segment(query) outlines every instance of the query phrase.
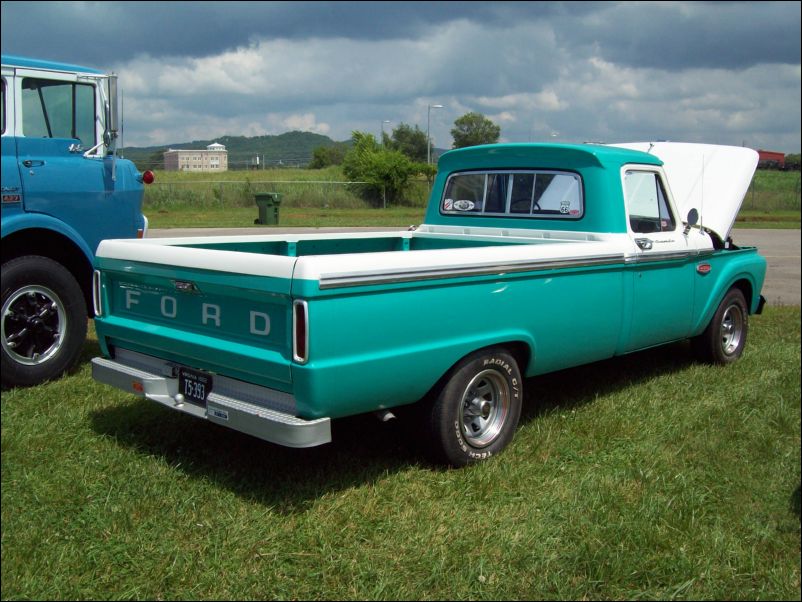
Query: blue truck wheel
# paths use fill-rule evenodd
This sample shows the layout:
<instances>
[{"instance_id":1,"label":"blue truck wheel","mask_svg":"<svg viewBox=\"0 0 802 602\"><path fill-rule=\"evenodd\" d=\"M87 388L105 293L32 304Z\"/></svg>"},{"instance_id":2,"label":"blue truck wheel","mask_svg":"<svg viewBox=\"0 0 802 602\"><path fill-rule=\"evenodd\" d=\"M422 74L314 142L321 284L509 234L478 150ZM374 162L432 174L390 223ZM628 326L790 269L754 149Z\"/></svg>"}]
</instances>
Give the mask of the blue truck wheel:
<instances>
[{"instance_id":1,"label":"blue truck wheel","mask_svg":"<svg viewBox=\"0 0 802 602\"><path fill-rule=\"evenodd\" d=\"M87 310L81 288L70 272L60 264L48 258L39 256L24 256L7 262L2 269L2 306L0 343L2 347L2 387L29 386L58 377L74 365L78 358L86 337L87 325Z\"/></svg>"}]
</instances>

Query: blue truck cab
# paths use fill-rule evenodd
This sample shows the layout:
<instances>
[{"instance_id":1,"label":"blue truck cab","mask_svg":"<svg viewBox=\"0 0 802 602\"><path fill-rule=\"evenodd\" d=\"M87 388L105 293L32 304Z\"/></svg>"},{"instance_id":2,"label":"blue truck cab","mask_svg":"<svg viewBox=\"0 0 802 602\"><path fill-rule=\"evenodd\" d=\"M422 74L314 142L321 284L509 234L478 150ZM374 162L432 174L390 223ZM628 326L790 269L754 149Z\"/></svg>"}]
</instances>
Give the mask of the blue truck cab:
<instances>
[{"instance_id":1,"label":"blue truck cab","mask_svg":"<svg viewBox=\"0 0 802 602\"><path fill-rule=\"evenodd\" d=\"M101 239L143 237L148 225L142 213L143 183L153 176L139 173L133 163L116 157L115 146L118 130L116 76L79 66L21 57L2 55L2 323L2 387L33 385L59 376L76 362L86 336L87 318L92 316L92 263Z\"/></svg>"}]
</instances>

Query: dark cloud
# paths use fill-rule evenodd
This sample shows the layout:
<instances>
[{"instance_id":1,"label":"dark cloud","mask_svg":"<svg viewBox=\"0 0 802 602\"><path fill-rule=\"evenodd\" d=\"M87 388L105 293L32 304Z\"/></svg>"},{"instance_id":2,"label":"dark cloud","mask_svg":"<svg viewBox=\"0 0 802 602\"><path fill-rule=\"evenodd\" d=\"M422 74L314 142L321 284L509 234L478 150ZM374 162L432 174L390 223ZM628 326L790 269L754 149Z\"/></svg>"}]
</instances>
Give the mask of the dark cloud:
<instances>
[{"instance_id":1,"label":"dark cloud","mask_svg":"<svg viewBox=\"0 0 802 602\"><path fill-rule=\"evenodd\" d=\"M468 20L487 25L515 24L523 13L532 20L564 12L563 3L497 2L236 2L10 2L2 2L2 52L49 58L92 65L101 60L108 64L126 60L142 54L153 56L207 56L245 45L255 40L280 38L299 39L340 37L365 40L412 39L454 20ZM579 12L592 10L594 3L583 3Z\"/></svg>"},{"instance_id":2,"label":"dark cloud","mask_svg":"<svg viewBox=\"0 0 802 602\"><path fill-rule=\"evenodd\" d=\"M444 104L432 117L432 134L439 146L450 146L449 131L455 119L468 111L481 111L502 125L502 139L513 141L555 138L560 141L648 139L655 138L751 144L798 153L800 137L800 2L322 2L2 2L2 52L26 55L118 71L125 94L129 140L157 144L209 138L219 134L254 135L306 128L345 140L355 128L377 133L384 119L426 127L428 104Z\"/></svg>"},{"instance_id":3,"label":"dark cloud","mask_svg":"<svg viewBox=\"0 0 802 602\"><path fill-rule=\"evenodd\" d=\"M144 54L156 57L195 57L212 55L263 39L303 39L340 37L365 40L415 39L458 19L493 28L513 27L523 21L549 23L566 47L595 46L604 59L621 64L673 69L693 67L739 68L760 63L798 63L800 59L800 2L729 3L725 2L700 3L516 2L138 2L9 2L2 2L2 51L99 66L117 63Z\"/></svg>"},{"instance_id":4,"label":"dark cloud","mask_svg":"<svg viewBox=\"0 0 802 602\"><path fill-rule=\"evenodd\" d=\"M563 42L593 46L602 58L620 65L676 70L694 68L742 69L759 64L799 64L801 52L800 39L800 2L727 2L646 4L638 3L610 3L592 15L591 19L571 18L568 24L561 16L557 30Z\"/></svg>"}]
</instances>

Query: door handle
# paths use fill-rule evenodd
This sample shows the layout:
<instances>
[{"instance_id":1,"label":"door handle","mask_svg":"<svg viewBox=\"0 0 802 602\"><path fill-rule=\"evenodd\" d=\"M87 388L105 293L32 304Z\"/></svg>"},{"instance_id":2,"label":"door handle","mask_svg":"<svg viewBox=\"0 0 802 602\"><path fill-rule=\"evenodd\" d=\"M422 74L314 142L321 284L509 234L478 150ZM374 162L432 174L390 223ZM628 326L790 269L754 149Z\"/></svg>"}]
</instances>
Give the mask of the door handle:
<instances>
[{"instance_id":1,"label":"door handle","mask_svg":"<svg viewBox=\"0 0 802 602\"><path fill-rule=\"evenodd\" d=\"M641 250L651 250L653 246L653 240L646 238L635 238L635 242Z\"/></svg>"},{"instance_id":2,"label":"door handle","mask_svg":"<svg viewBox=\"0 0 802 602\"><path fill-rule=\"evenodd\" d=\"M28 168L36 166L42 166L46 163L45 162L44 160L24 160L22 163L24 167Z\"/></svg>"}]
</instances>

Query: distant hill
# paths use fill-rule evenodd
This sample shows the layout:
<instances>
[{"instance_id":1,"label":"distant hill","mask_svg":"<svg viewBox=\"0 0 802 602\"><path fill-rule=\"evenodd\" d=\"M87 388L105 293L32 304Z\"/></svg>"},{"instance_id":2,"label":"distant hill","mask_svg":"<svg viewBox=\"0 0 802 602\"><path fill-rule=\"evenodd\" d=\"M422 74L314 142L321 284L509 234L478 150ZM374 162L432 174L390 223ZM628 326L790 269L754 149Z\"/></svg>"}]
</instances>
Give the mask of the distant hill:
<instances>
[{"instance_id":1,"label":"distant hill","mask_svg":"<svg viewBox=\"0 0 802 602\"><path fill-rule=\"evenodd\" d=\"M296 167L305 165L310 162L315 148L322 146L349 145L351 141L345 142L337 142L326 136L309 132L292 131L283 134L251 137L237 136L225 136L214 139L147 147L125 147L122 153L124 157L133 161L141 169L163 169L163 152L169 149L204 149L209 145L216 142L224 145L228 151L229 169L245 169L255 164L256 159L259 155L259 164L269 167L284 165Z\"/></svg>"}]
</instances>

